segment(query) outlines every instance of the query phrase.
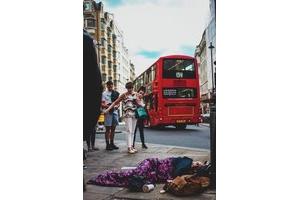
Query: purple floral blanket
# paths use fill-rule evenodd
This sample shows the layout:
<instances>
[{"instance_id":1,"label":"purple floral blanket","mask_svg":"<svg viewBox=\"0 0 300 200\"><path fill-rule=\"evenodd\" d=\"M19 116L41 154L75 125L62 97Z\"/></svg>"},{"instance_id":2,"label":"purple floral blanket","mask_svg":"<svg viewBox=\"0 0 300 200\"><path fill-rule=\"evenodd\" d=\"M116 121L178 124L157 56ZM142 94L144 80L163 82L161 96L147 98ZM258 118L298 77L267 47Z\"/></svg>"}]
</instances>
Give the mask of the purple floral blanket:
<instances>
[{"instance_id":1,"label":"purple floral blanket","mask_svg":"<svg viewBox=\"0 0 300 200\"><path fill-rule=\"evenodd\" d=\"M106 171L93 178L88 181L88 184L92 184L97 185L106 186L127 187L129 178L135 175L139 176L143 176L147 179L146 180L152 183L156 183L165 182L169 179L172 179L172 173L173 169L172 162L173 158L168 158L160 160L157 158L151 158L144 160L140 163L139 164L136 169L135 169L120 171L110 170L112 171Z\"/></svg>"}]
</instances>

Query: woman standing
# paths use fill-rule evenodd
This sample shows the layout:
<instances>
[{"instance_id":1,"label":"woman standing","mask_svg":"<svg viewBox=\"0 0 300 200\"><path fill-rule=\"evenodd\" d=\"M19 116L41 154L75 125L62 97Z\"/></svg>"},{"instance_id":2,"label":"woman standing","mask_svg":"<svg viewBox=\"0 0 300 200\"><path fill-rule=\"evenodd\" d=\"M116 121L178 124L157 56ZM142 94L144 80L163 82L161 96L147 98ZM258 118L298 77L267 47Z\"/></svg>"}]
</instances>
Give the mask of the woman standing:
<instances>
[{"instance_id":1,"label":"woman standing","mask_svg":"<svg viewBox=\"0 0 300 200\"><path fill-rule=\"evenodd\" d=\"M148 149L146 148L148 148L145 143L144 132L144 121L145 119L140 118L138 119L137 120L137 125L134 132L133 147L134 147L137 129L138 128L139 128L141 143L142 141L142 148ZM138 103L138 107L145 107L145 104L143 100L144 95L146 91L146 88L143 86L141 86L138 90L138 97L137 101Z\"/></svg>"},{"instance_id":2,"label":"woman standing","mask_svg":"<svg viewBox=\"0 0 300 200\"><path fill-rule=\"evenodd\" d=\"M125 124L127 131L127 139L128 153L136 153L137 151L133 146L133 136L137 121L135 114L138 105L137 100L139 98L136 92L133 91L133 84L132 82L128 82L125 86L127 90L128 91L119 96L119 98L110 105L105 111L105 113L107 113L116 105L122 101L123 103L124 116L125 120Z\"/></svg>"}]
</instances>

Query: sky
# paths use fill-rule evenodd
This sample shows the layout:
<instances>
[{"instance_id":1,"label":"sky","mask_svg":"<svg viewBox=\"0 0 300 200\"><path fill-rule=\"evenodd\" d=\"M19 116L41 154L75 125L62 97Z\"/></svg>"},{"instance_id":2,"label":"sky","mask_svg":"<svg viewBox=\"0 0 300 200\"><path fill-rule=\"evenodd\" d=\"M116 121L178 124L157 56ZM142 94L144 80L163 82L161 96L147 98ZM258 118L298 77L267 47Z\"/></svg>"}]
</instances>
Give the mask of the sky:
<instances>
[{"instance_id":1,"label":"sky","mask_svg":"<svg viewBox=\"0 0 300 200\"><path fill-rule=\"evenodd\" d=\"M199 44L200 40L209 20L209 0L103 0L104 10L107 12L113 13L117 24L124 34L124 41L125 45L129 50L130 59L135 66L137 76L154 63L159 57L174 54L180 54L194 56L195 47Z\"/></svg>"}]
</instances>

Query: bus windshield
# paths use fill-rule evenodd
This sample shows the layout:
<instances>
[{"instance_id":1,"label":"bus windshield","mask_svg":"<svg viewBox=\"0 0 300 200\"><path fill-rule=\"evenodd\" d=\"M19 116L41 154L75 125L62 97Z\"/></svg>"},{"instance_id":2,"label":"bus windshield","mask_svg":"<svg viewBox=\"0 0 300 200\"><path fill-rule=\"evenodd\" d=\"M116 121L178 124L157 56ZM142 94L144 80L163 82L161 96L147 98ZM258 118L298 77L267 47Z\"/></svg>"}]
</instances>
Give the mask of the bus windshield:
<instances>
[{"instance_id":1,"label":"bus windshield","mask_svg":"<svg viewBox=\"0 0 300 200\"><path fill-rule=\"evenodd\" d=\"M163 78L178 78L176 79L185 78L195 78L195 71L194 60L192 59L164 59L163 62Z\"/></svg>"}]
</instances>

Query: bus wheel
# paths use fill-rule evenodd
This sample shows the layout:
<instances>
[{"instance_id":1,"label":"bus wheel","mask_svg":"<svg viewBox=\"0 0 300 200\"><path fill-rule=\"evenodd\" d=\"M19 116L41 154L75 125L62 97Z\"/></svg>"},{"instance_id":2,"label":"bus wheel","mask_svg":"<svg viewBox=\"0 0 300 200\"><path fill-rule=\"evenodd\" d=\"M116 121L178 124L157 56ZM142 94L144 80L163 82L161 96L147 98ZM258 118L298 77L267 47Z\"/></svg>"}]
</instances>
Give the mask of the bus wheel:
<instances>
[{"instance_id":1,"label":"bus wheel","mask_svg":"<svg viewBox=\"0 0 300 200\"><path fill-rule=\"evenodd\" d=\"M185 124L178 124L177 123L176 128L181 130L186 129L187 125Z\"/></svg>"}]
</instances>

